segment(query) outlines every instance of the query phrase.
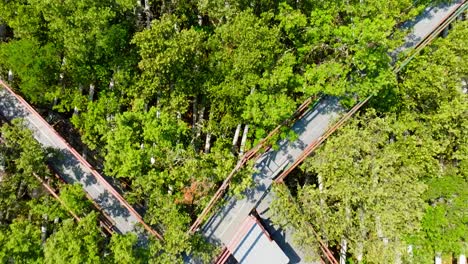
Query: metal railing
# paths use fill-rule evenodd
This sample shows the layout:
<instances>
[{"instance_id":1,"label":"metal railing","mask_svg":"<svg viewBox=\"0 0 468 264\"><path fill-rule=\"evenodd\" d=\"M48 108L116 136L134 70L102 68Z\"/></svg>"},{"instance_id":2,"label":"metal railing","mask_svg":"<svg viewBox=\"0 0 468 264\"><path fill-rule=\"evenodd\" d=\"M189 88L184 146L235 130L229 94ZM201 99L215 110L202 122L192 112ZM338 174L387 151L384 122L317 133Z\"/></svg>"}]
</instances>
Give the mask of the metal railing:
<instances>
[{"instance_id":1,"label":"metal railing","mask_svg":"<svg viewBox=\"0 0 468 264\"><path fill-rule=\"evenodd\" d=\"M27 109L29 113L33 115L58 138L61 143L65 145L67 149L82 165L88 169L91 173L115 198L128 210L132 213L140 224L152 235L156 237L161 240L163 239L162 235L145 223L142 218L139 214L103 177L77 152L74 148L70 146L68 142L61 137L58 133L33 107L20 96L15 93L3 80L0 80L0 85L14 97Z\"/></svg>"}]
</instances>

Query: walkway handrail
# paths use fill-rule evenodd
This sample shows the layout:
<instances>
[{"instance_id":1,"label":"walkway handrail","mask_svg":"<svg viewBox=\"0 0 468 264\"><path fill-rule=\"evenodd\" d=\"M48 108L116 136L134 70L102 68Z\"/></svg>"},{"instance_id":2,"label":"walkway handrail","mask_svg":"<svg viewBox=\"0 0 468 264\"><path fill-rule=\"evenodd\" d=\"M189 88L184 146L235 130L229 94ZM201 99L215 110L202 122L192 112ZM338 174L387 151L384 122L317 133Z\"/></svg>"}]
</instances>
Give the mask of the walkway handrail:
<instances>
[{"instance_id":1,"label":"walkway handrail","mask_svg":"<svg viewBox=\"0 0 468 264\"><path fill-rule=\"evenodd\" d=\"M451 23L463 12L468 8L468 4L467 0L465 0L459 4L454 10L454 11L450 13L443 19L438 23L434 30L429 33L414 47L410 50L406 57L402 62L397 64L394 68L395 72L399 72L405 66L425 47L447 27Z\"/></svg>"},{"instance_id":2,"label":"walkway handrail","mask_svg":"<svg viewBox=\"0 0 468 264\"><path fill-rule=\"evenodd\" d=\"M290 118L284 121L273 130L253 148L243 155L234 168L223 182L202 212L197 218L188 231L188 233L193 234L198 228L216 203L224 193L233 177L247 162L254 158L256 158L261 149L267 145L269 140L279 132L281 128L289 124L301 116L313 101L311 96L300 105Z\"/></svg>"},{"instance_id":3,"label":"walkway handrail","mask_svg":"<svg viewBox=\"0 0 468 264\"><path fill-rule=\"evenodd\" d=\"M277 133L282 126L292 119L288 119L280 125L275 128L270 134L252 149L245 154L228 176L196 220L190 228L188 232L192 234L196 231L201 224L203 220L227 188L233 176L253 157L261 150L267 140ZM453 11L440 21L433 31L424 37L412 50L408 56L404 61L393 68L394 72L397 73L418 53L426 46L465 9L467 8L467 0L463 0ZM325 135L321 137L306 148L299 158L301 162L295 162L284 171L281 174L275 181L278 182L282 182L287 175L314 150L334 132L339 128L356 112L372 98L372 94L355 105L347 114L328 130ZM296 111L293 115L302 114L312 101L312 98L307 98ZM309 153L306 156L305 152Z\"/></svg>"},{"instance_id":4,"label":"walkway handrail","mask_svg":"<svg viewBox=\"0 0 468 264\"><path fill-rule=\"evenodd\" d=\"M327 130L327 132L317 140L311 143L301 154L298 159L279 175L274 181L278 183L282 183L286 177L292 171L309 155L324 141L339 128L353 115L374 96L370 95L362 101L357 104L338 121L337 123ZM409 62L413 58L436 37L441 32L459 15L468 7L468 2L466 0L461 3L449 14L442 20L438 23L434 30L425 36L410 52L407 58L401 63L393 67L393 72L396 73L400 72Z\"/></svg>"},{"instance_id":5,"label":"walkway handrail","mask_svg":"<svg viewBox=\"0 0 468 264\"><path fill-rule=\"evenodd\" d=\"M132 213L138 221L148 232L156 237L161 240L163 239L162 235L157 232L144 222L142 218L136 210L107 182L84 158L64 139L58 133L33 107L20 96L15 93L3 80L0 80L0 84L25 107L26 107L28 111L39 119L42 123L54 133L57 137L67 148L72 154L76 158L88 169L90 170L93 175L99 182L103 184L110 193L118 199L120 203Z\"/></svg>"}]
</instances>

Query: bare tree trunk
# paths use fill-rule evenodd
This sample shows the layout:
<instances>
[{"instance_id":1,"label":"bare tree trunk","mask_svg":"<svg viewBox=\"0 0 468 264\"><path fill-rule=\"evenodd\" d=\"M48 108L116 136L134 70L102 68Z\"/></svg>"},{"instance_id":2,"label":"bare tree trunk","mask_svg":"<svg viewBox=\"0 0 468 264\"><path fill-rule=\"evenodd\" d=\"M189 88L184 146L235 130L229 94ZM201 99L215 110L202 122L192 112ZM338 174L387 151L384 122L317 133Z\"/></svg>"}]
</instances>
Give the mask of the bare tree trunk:
<instances>
[{"instance_id":1,"label":"bare tree trunk","mask_svg":"<svg viewBox=\"0 0 468 264\"><path fill-rule=\"evenodd\" d=\"M95 92L95 86L94 84L90 84L89 91L89 101L93 101Z\"/></svg>"},{"instance_id":2,"label":"bare tree trunk","mask_svg":"<svg viewBox=\"0 0 468 264\"><path fill-rule=\"evenodd\" d=\"M388 245L388 240L387 236L386 238L382 229L380 218L381 217L377 215L375 219L376 223L376 227L377 235L383 242L385 247L386 246Z\"/></svg>"},{"instance_id":3,"label":"bare tree trunk","mask_svg":"<svg viewBox=\"0 0 468 264\"><path fill-rule=\"evenodd\" d=\"M347 240L344 238L343 237L341 241L340 256L340 262L338 263L342 264L346 264L347 245Z\"/></svg>"},{"instance_id":4,"label":"bare tree trunk","mask_svg":"<svg viewBox=\"0 0 468 264\"><path fill-rule=\"evenodd\" d=\"M467 264L467 259L465 255L464 254L460 254L458 258L458 264Z\"/></svg>"},{"instance_id":5,"label":"bare tree trunk","mask_svg":"<svg viewBox=\"0 0 468 264\"><path fill-rule=\"evenodd\" d=\"M198 110L198 115L197 128L197 132L196 136L198 139L201 135L201 130L202 124L204 120L205 105L204 107L203 103L203 99L202 101L202 105Z\"/></svg>"},{"instance_id":6,"label":"bare tree trunk","mask_svg":"<svg viewBox=\"0 0 468 264\"><path fill-rule=\"evenodd\" d=\"M21 180L17 191L17 198L21 198L22 196L22 195L24 188L25 184L24 181Z\"/></svg>"},{"instance_id":7,"label":"bare tree trunk","mask_svg":"<svg viewBox=\"0 0 468 264\"><path fill-rule=\"evenodd\" d=\"M197 97L195 97L193 102L192 117L192 133L194 137L197 133L197 128L198 108L198 101Z\"/></svg>"},{"instance_id":8,"label":"bare tree trunk","mask_svg":"<svg viewBox=\"0 0 468 264\"><path fill-rule=\"evenodd\" d=\"M7 27L6 24L2 23L1 25L0 23L0 41L5 41L6 39L6 31Z\"/></svg>"},{"instance_id":9,"label":"bare tree trunk","mask_svg":"<svg viewBox=\"0 0 468 264\"><path fill-rule=\"evenodd\" d=\"M357 254L356 258L358 263L362 263L363 259L364 249L363 242L361 242L365 240L365 236L366 232L363 222L364 224L364 212L363 208L359 208L358 211L359 216L360 220L361 238L361 239L357 244Z\"/></svg>"},{"instance_id":10,"label":"bare tree trunk","mask_svg":"<svg viewBox=\"0 0 468 264\"><path fill-rule=\"evenodd\" d=\"M11 69L9 69L8 72L8 80L9 82L13 81L14 77L14 75Z\"/></svg>"},{"instance_id":11,"label":"bare tree trunk","mask_svg":"<svg viewBox=\"0 0 468 264\"><path fill-rule=\"evenodd\" d=\"M238 125L235 132L232 143L233 147L233 150L237 148L236 147L240 133L241 128L241 124L238 124Z\"/></svg>"},{"instance_id":12,"label":"bare tree trunk","mask_svg":"<svg viewBox=\"0 0 468 264\"><path fill-rule=\"evenodd\" d=\"M247 141L247 138L249 127L248 123L247 125L245 125L241 141L240 151L239 153L239 157L240 157L244 154L246 141Z\"/></svg>"},{"instance_id":13,"label":"bare tree trunk","mask_svg":"<svg viewBox=\"0 0 468 264\"><path fill-rule=\"evenodd\" d=\"M435 258L435 264L442 264L442 261L441 252L437 252Z\"/></svg>"},{"instance_id":14,"label":"bare tree trunk","mask_svg":"<svg viewBox=\"0 0 468 264\"><path fill-rule=\"evenodd\" d=\"M343 234L341 242L340 255L340 264L346 264L346 258L348 242L345 236L347 234ZM349 223L351 220L351 211L349 206L347 204L345 209L346 219L346 223Z\"/></svg>"},{"instance_id":15,"label":"bare tree trunk","mask_svg":"<svg viewBox=\"0 0 468 264\"><path fill-rule=\"evenodd\" d=\"M54 225L53 232L54 234L57 230L57 226L60 220L57 216L54 220Z\"/></svg>"},{"instance_id":16,"label":"bare tree trunk","mask_svg":"<svg viewBox=\"0 0 468 264\"><path fill-rule=\"evenodd\" d=\"M136 25L137 23L137 27L142 24L142 7L141 0L137 0L137 5L135 9L136 14L137 18Z\"/></svg>"},{"instance_id":17,"label":"bare tree trunk","mask_svg":"<svg viewBox=\"0 0 468 264\"><path fill-rule=\"evenodd\" d=\"M197 15L198 19L198 23L200 27L201 26L203 25L203 17L199 14Z\"/></svg>"},{"instance_id":18,"label":"bare tree trunk","mask_svg":"<svg viewBox=\"0 0 468 264\"><path fill-rule=\"evenodd\" d=\"M47 215L45 215L44 218L44 220L41 226L41 239L43 245L46 241L47 235L47 226L45 224L47 220Z\"/></svg>"},{"instance_id":19,"label":"bare tree trunk","mask_svg":"<svg viewBox=\"0 0 468 264\"><path fill-rule=\"evenodd\" d=\"M402 264L402 258L403 246L398 239L395 243L395 246L393 247L395 251L395 259L394 263L397 264Z\"/></svg>"},{"instance_id":20,"label":"bare tree trunk","mask_svg":"<svg viewBox=\"0 0 468 264\"><path fill-rule=\"evenodd\" d=\"M444 30L442 32L442 36L443 38L447 37L447 36L449 32L449 27L448 27L444 28Z\"/></svg>"},{"instance_id":21,"label":"bare tree trunk","mask_svg":"<svg viewBox=\"0 0 468 264\"><path fill-rule=\"evenodd\" d=\"M77 115L79 112L78 108L75 104L74 108L74 112L73 115ZM82 94L83 92L83 87L80 83L79 85L79 93Z\"/></svg>"},{"instance_id":22,"label":"bare tree trunk","mask_svg":"<svg viewBox=\"0 0 468 264\"><path fill-rule=\"evenodd\" d=\"M59 76L59 85L63 85L64 74L62 73L60 73Z\"/></svg>"},{"instance_id":23,"label":"bare tree trunk","mask_svg":"<svg viewBox=\"0 0 468 264\"><path fill-rule=\"evenodd\" d=\"M322 212L325 206L325 201L322 196L323 190L323 179L321 175L319 173L317 176L318 183L318 187L320 195L320 196L319 202L320 206ZM325 231L324 226L324 222L327 221L323 218L320 219L321 232L325 243L328 243L328 238Z\"/></svg>"},{"instance_id":24,"label":"bare tree trunk","mask_svg":"<svg viewBox=\"0 0 468 264\"><path fill-rule=\"evenodd\" d=\"M462 78L462 84L461 88L462 86L462 91L464 94L468 94L468 80L464 78Z\"/></svg>"},{"instance_id":25,"label":"bare tree trunk","mask_svg":"<svg viewBox=\"0 0 468 264\"><path fill-rule=\"evenodd\" d=\"M211 145L211 134L212 136L211 132L208 132L206 136L206 138L204 152L207 153L209 152Z\"/></svg>"},{"instance_id":26,"label":"bare tree trunk","mask_svg":"<svg viewBox=\"0 0 468 264\"><path fill-rule=\"evenodd\" d=\"M153 19L153 15L150 9L150 7L149 0L145 0L144 3L144 11L146 15L146 28L150 28L151 26L151 22Z\"/></svg>"},{"instance_id":27,"label":"bare tree trunk","mask_svg":"<svg viewBox=\"0 0 468 264\"><path fill-rule=\"evenodd\" d=\"M160 118L160 109L159 105L160 99L159 94L156 99L156 104L157 110L156 114L157 118Z\"/></svg>"}]
</instances>

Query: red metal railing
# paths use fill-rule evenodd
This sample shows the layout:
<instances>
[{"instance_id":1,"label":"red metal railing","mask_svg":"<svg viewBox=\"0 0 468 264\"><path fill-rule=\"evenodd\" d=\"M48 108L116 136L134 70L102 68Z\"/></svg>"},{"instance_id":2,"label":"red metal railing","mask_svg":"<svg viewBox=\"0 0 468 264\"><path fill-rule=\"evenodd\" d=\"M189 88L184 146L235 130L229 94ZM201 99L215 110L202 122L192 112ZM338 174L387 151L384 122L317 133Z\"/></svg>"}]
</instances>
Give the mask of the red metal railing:
<instances>
[{"instance_id":1,"label":"red metal railing","mask_svg":"<svg viewBox=\"0 0 468 264\"><path fill-rule=\"evenodd\" d=\"M188 232L193 234L201 224L204 219L224 193L228 187L230 182L235 174L249 161L256 157L259 152L267 145L269 140L279 132L281 128L288 125L293 121L300 117L304 113L308 106L312 103L313 99L309 98L303 102L293 114L292 117L286 120L279 125L272 131L253 148L243 155L243 156L239 161L234 168L223 182L207 205L190 228Z\"/></svg>"},{"instance_id":2,"label":"red metal railing","mask_svg":"<svg viewBox=\"0 0 468 264\"><path fill-rule=\"evenodd\" d=\"M141 216L134 209L99 173L95 170L92 167L82 156L61 137L58 133L48 122L44 120L40 114L20 96L15 93L3 80L0 80L0 84L13 96L33 115L37 117L51 132L55 134L58 139L64 144L74 157L80 161L92 174L100 183L104 185L107 190L114 196L115 196L122 205L129 210L148 232L156 237L161 240L163 239L162 235L157 232L144 222Z\"/></svg>"}]
</instances>

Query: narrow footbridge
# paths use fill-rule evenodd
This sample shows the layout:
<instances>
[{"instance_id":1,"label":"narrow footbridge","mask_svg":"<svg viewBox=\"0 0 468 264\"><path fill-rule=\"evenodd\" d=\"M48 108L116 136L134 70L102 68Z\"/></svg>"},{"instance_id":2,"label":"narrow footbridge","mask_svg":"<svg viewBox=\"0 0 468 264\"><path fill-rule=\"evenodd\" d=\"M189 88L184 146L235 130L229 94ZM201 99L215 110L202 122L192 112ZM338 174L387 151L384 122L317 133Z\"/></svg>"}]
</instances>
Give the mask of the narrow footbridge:
<instances>
[{"instance_id":1,"label":"narrow footbridge","mask_svg":"<svg viewBox=\"0 0 468 264\"><path fill-rule=\"evenodd\" d=\"M234 254L239 247L231 241L243 239L234 239L239 231L243 229L243 224L250 215L254 209L258 209L259 215L263 222L268 223L266 229L272 232L278 231L271 224L268 213L268 208L272 198L269 190L273 182L280 182L330 135L365 104L371 97L365 98L348 111L341 105L336 97L324 96L310 109L311 100L305 102L295 114L296 120L291 129L297 134L298 138L293 141L285 139L278 142L278 148L269 150L260 156L260 151L264 146L257 147L247 153L228 177L192 227L189 232L195 232L199 231L210 241L224 247L224 256L226 252ZM405 39L405 43L391 55L396 58L401 57L400 62L395 64L394 71L398 72L424 47L447 29L450 23L462 15L467 8L467 0L448 3L425 9L422 14L414 20L404 24L403 28L409 29L410 33ZM253 175L254 186L245 192L245 198L241 199L223 196L233 175L251 159L256 159L254 167L256 171ZM291 231L288 232L286 240L284 235L277 242L287 256L295 263L303 258L302 254L293 248L289 240ZM214 214L210 214L211 210L220 199L224 199L224 203ZM325 256L330 254L324 251ZM211 216L204 222L209 215Z\"/></svg>"},{"instance_id":2,"label":"narrow footbridge","mask_svg":"<svg viewBox=\"0 0 468 264\"><path fill-rule=\"evenodd\" d=\"M140 235L144 236L145 230L158 238L163 237L144 222L141 217L127 201L73 148L22 98L13 91L5 82L0 80L0 115L11 121L16 118L22 118L25 124L33 133L34 138L45 148L50 148L56 154L49 158L49 164L64 181L71 184L77 183L81 185L87 194L107 217L112 220L113 227L114 231L121 233L134 232Z\"/></svg>"}]
</instances>

